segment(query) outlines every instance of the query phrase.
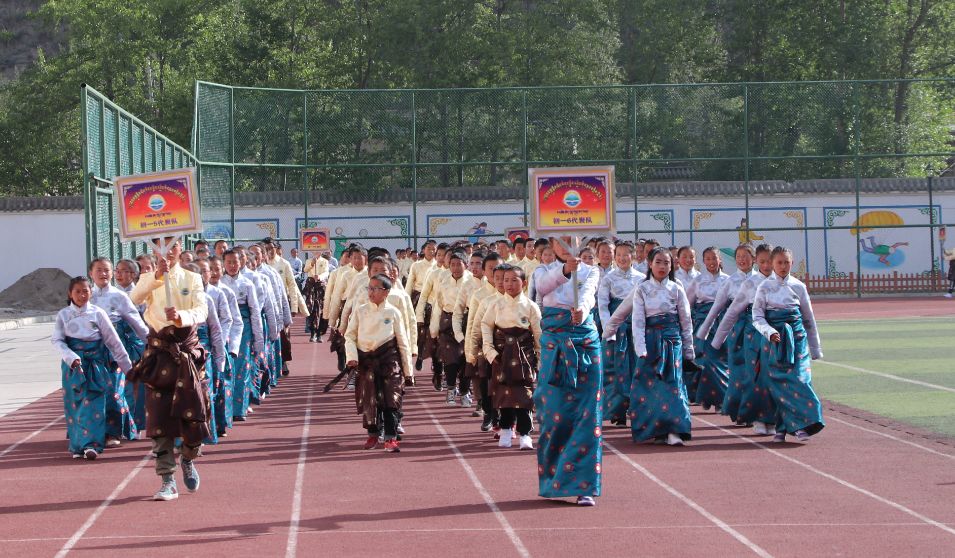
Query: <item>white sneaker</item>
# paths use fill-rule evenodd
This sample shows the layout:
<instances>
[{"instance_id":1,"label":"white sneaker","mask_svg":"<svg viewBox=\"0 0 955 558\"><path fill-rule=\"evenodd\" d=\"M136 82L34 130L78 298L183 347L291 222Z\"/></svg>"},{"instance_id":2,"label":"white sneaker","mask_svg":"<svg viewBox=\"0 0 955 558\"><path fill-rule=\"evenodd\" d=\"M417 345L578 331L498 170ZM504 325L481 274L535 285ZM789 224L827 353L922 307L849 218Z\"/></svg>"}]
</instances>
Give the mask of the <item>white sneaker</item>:
<instances>
[{"instance_id":1,"label":"white sneaker","mask_svg":"<svg viewBox=\"0 0 955 558\"><path fill-rule=\"evenodd\" d=\"M534 448L533 442L531 436L527 435L522 435L524 436L520 436L519 445L519 450L533 450Z\"/></svg>"},{"instance_id":2,"label":"white sneaker","mask_svg":"<svg viewBox=\"0 0 955 558\"><path fill-rule=\"evenodd\" d=\"M684 446L684 441L678 435L670 432L667 436L667 444L671 446Z\"/></svg>"},{"instance_id":3,"label":"white sneaker","mask_svg":"<svg viewBox=\"0 0 955 558\"><path fill-rule=\"evenodd\" d=\"M754 432L756 435L763 436L769 434L766 427L765 423L760 422L756 421L753 426Z\"/></svg>"},{"instance_id":4,"label":"white sneaker","mask_svg":"<svg viewBox=\"0 0 955 558\"><path fill-rule=\"evenodd\" d=\"M405 434L405 430L402 425L401 423L398 423L396 427L396 433L399 434Z\"/></svg>"},{"instance_id":5,"label":"white sneaker","mask_svg":"<svg viewBox=\"0 0 955 558\"><path fill-rule=\"evenodd\" d=\"M595 499L590 496L579 496L577 499L577 505L582 506L590 507L595 506Z\"/></svg>"},{"instance_id":6,"label":"white sneaker","mask_svg":"<svg viewBox=\"0 0 955 558\"><path fill-rule=\"evenodd\" d=\"M498 442L498 446L502 448L511 448L512 444L513 430L509 429L501 429L500 438Z\"/></svg>"},{"instance_id":7,"label":"white sneaker","mask_svg":"<svg viewBox=\"0 0 955 558\"><path fill-rule=\"evenodd\" d=\"M461 399L460 406L469 408L473 406L473 399L470 393L466 393Z\"/></svg>"},{"instance_id":8,"label":"white sneaker","mask_svg":"<svg viewBox=\"0 0 955 558\"><path fill-rule=\"evenodd\" d=\"M953 298L953 294L951 293L947 293L943 295L946 298Z\"/></svg>"},{"instance_id":9,"label":"white sneaker","mask_svg":"<svg viewBox=\"0 0 955 558\"><path fill-rule=\"evenodd\" d=\"M456 406L455 399L454 391L449 390L447 394L447 396L446 401L448 406Z\"/></svg>"}]
</instances>

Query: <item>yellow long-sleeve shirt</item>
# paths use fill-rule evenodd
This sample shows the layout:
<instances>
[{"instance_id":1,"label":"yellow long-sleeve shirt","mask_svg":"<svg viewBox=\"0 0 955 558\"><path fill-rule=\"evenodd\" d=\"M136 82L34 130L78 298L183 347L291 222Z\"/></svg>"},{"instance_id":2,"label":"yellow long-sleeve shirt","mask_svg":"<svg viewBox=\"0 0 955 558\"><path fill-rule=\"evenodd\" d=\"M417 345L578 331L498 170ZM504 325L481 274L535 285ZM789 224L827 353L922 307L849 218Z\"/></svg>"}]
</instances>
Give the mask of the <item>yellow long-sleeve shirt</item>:
<instances>
[{"instance_id":1,"label":"yellow long-sleeve shirt","mask_svg":"<svg viewBox=\"0 0 955 558\"><path fill-rule=\"evenodd\" d=\"M184 270L177 263L162 278L156 279L154 273L143 274L130 294L130 298L135 305L146 304L144 319L151 328L158 331L170 325L185 327L202 324L208 319L208 308L201 278L198 274ZM179 322L167 321L165 311L166 307L175 307L179 315ZM165 290L165 281L170 282L171 300L167 300Z\"/></svg>"},{"instance_id":2,"label":"yellow long-sleeve shirt","mask_svg":"<svg viewBox=\"0 0 955 558\"><path fill-rule=\"evenodd\" d=\"M363 304L356 309L347 329L344 334L346 357L347 361L358 361L358 351L367 352L373 351L392 339L396 338L401 358L401 367L405 377L413 377L414 369L412 364L410 343L400 311L388 302L384 301L379 305L369 302Z\"/></svg>"}]
</instances>

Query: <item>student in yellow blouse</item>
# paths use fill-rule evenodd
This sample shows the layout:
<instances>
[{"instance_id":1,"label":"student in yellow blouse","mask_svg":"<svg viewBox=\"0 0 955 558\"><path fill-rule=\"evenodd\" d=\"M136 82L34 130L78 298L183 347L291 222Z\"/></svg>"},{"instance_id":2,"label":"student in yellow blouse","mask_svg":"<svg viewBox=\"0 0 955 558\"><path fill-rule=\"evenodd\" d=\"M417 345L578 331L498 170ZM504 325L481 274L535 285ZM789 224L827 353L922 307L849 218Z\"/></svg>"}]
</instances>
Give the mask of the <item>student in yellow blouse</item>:
<instances>
[{"instance_id":1,"label":"student in yellow blouse","mask_svg":"<svg viewBox=\"0 0 955 558\"><path fill-rule=\"evenodd\" d=\"M368 436L364 448L371 449L377 445L381 431L379 421L383 423L385 448L388 452L400 452L397 431L402 405L403 385L413 385L413 370L411 349L401 312L386 300L393 285L389 277L380 274L370 279L367 288L369 301L359 306L351 317L345 336L345 347L348 367L358 367L355 395L357 411L362 417Z\"/></svg>"},{"instance_id":2,"label":"student in yellow blouse","mask_svg":"<svg viewBox=\"0 0 955 558\"><path fill-rule=\"evenodd\" d=\"M134 304L146 304L144 318L150 329L145 353L129 373L129 379L146 383L146 433L153 441L153 451L157 455L155 469L163 484L153 499L170 501L179 497L175 480L176 456L173 452L176 438L182 438L181 463L185 485L191 493L199 488L199 476L193 461L201 455L202 440L210 435L209 420L211 409L203 384L206 356L197 336L197 326L205 322L209 314L201 277L197 274L182 269L179 264L182 247L179 239L167 238L164 244L170 244L164 258L161 254L157 238L153 240L157 263L156 273L143 275L129 296Z\"/></svg>"}]
</instances>

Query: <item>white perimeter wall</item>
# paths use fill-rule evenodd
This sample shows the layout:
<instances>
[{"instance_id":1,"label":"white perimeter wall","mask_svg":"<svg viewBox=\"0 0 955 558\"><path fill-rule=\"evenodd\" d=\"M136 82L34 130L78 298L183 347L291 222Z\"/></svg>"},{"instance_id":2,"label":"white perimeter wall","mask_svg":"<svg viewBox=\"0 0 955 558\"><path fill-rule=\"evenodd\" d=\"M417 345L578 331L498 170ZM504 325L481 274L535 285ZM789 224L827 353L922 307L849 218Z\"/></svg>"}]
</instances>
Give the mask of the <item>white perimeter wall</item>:
<instances>
[{"instance_id":1,"label":"white perimeter wall","mask_svg":"<svg viewBox=\"0 0 955 558\"><path fill-rule=\"evenodd\" d=\"M767 227L850 226L855 225L854 195L750 196L750 228L766 242L789 246L795 251L795 267L815 275L855 272L855 248L861 237L867 247L894 246L890 255L880 262L878 254L862 254L863 273L920 273L931 269L930 241L935 243L936 257L940 258L939 241L931 239L927 228L898 228L862 231L858 235L849 230L793 232L760 230ZM83 212L51 212L0 213L0 229L13 256L0 267L0 290L9 286L19 278L39 267L59 267L72 276L85 271ZM736 228L745 214L743 197L639 199L639 227L642 237L653 236L665 244L690 244L700 249L714 244L730 255L740 239L738 232L708 233L703 232L673 233L673 229ZM329 227L334 235L394 249L406 245L404 241L374 239L370 237L405 235L415 230L412 205L383 205L363 204L344 206L309 206L309 226ZM453 235L457 238L480 223L487 223L486 234L499 237L507 227L522 226L523 203L519 201L460 203L419 203L416 219L419 243L429 236ZM257 239L267 236L293 239L305 224L302 206L264 206L236 208L236 237ZM868 219L915 224L929 224L929 197L924 194L863 195L861 199L863 223ZM955 193L940 193L932 198L937 223L955 222ZM227 215L205 215L206 238L231 236ZM633 200L623 199L617 204L617 230L634 230ZM725 268L733 270L732 257L724 257Z\"/></svg>"}]
</instances>

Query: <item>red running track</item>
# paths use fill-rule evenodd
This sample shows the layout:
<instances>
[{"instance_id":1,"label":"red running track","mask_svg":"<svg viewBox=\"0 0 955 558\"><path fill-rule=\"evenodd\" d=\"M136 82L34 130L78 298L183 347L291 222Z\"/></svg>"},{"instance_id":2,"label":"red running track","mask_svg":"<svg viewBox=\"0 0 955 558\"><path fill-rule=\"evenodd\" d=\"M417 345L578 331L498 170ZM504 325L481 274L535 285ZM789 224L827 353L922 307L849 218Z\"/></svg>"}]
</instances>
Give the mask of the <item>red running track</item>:
<instances>
[{"instance_id":1,"label":"red running track","mask_svg":"<svg viewBox=\"0 0 955 558\"><path fill-rule=\"evenodd\" d=\"M400 454L361 450L364 437L350 391L319 391L334 371L327 344L309 344L296 337L292 373L256 412L198 462L203 481L199 492L169 503L149 500L158 485L145 442L130 442L93 462L75 461L67 455L59 392L0 420L0 550L8 556L158 556L170 554L191 556L493 556L705 556L955 556L955 448L870 424L829 409L827 428L808 445L775 445L728 424L728 419L694 409L694 440L685 449L632 444L628 430L605 430L604 494L593 509L537 498L535 453L499 449L467 410L446 407L442 395L423 387L414 388L406 399L406 434Z\"/></svg>"}]
</instances>

